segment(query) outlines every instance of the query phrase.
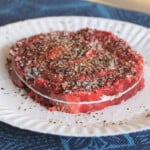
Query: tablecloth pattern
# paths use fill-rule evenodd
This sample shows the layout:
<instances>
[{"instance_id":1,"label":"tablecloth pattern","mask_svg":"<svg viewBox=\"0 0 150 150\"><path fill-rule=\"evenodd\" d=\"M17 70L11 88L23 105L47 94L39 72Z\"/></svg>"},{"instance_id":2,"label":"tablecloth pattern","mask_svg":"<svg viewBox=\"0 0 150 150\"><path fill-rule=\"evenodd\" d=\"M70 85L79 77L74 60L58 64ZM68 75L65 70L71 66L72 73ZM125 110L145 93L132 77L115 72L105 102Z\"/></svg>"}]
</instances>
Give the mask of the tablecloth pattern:
<instances>
[{"instance_id":1,"label":"tablecloth pattern","mask_svg":"<svg viewBox=\"0 0 150 150\"><path fill-rule=\"evenodd\" d=\"M0 122L0 150L150 150L150 130L143 131L139 132L114 136L94 137L69 137L46 134L37 133L13 127L5 123ZM150 14L139 13L116 8L89 2L78 0L0 0L0 26L17 21L22 20L33 18L49 16L91 16L109 18L118 20L127 21L138 24L148 27L150 27Z\"/></svg>"}]
</instances>

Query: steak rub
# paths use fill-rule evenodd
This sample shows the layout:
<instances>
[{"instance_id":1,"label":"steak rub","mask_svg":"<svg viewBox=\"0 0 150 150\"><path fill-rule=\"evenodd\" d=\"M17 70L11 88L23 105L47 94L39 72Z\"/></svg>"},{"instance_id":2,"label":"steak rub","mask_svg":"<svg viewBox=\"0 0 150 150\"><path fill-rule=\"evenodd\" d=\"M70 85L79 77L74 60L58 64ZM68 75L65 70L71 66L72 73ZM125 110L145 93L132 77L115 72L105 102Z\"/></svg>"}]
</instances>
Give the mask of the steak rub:
<instances>
[{"instance_id":1,"label":"steak rub","mask_svg":"<svg viewBox=\"0 0 150 150\"><path fill-rule=\"evenodd\" d=\"M55 31L45 34L34 35L34 36L17 41L10 49L8 60L9 71L11 78L15 85L21 88L27 89L29 96L35 101L46 107L51 111L61 111L69 113L82 113L96 111L100 110L108 106L114 105L126 100L135 95L136 93L144 88L143 70L144 66L143 59L128 43L109 32L86 28L74 32L64 31ZM33 89L26 87L27 83ZM23 79L26 83L24 85ZM41 94L37 94L38 91ZM51 98L46 98L46 96Z\"/></svg>"}]
</instances>

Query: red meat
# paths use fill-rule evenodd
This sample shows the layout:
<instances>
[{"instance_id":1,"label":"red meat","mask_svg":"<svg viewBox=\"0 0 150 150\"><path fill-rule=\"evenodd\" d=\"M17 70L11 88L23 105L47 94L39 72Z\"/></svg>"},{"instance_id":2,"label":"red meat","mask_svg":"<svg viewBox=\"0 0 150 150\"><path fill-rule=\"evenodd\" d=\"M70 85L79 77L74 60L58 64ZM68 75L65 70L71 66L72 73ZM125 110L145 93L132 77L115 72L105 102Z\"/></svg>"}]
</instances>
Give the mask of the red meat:
<instances>
[{"instance_id":1,"label":"red meat","mask_svg":"<svg viewBox=\"0 0 150 150\"><path fill-rule=\"evenodd\" d=\"M59 31L36 35L19 41L10 48L9 61L9 72L14 83L21 88L25 88L26 87L21 80L17 76L14 71L29 85L38 92L46 96L51 98L51 100L41 96L29 89L29 96L34 100L52 111L62 111L70 113L82 113L100 110L108 106L114 105L126 100L135 95L136 93L144 88L143 69L143 58L130 46L123 40L109 32L85 28L75 32ZM104 102L103 97L105 96L117 96L113 99L108 99ZM59 102L54 101L54 99L60 100Z\"/></svg>"}]
</instances>

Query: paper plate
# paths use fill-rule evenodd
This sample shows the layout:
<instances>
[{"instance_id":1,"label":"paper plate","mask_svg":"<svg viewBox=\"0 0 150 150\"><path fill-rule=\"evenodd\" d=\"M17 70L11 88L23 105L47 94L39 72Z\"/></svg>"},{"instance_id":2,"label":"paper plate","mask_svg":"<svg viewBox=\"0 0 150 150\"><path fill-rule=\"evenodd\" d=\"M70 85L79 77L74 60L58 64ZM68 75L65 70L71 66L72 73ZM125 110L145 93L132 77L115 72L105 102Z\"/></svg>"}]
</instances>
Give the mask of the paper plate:
<instances>
[{"instance_id":1,"label":"paper plate","mask_svg":"<svg viewBox=\"0 0 150 150\"><path fill-rule=\"evenodd\" d=\"M47 133L68 136L98 136L113 135L132 132L138 131L146 129L150 129L150 76L149 78L150 70L150 30L141 26L125 22L118 21L105 19L101 18L85 17L74 16L76 17L49 17L43 18L24 21L0 27L0 42L1 40L0 49L0 121L2 121L17 127L43 133ZM112 31L112 32L125 40L144 57L145 63L144 75L145 79L145 88L129 100L118 105L112 106L105 109L101 111L94 112L86 114L80 114L76 115L59 112L51 112L47 110L27 97L25 91L21 90L14 86L8 74L6 63L6 59L8 55L9 47L13 44L18 40L35 34L44 33L56 30L58 31L65 30L70 31L74 31L86 27L103 30Z\"/></svg>"}]
</instances>

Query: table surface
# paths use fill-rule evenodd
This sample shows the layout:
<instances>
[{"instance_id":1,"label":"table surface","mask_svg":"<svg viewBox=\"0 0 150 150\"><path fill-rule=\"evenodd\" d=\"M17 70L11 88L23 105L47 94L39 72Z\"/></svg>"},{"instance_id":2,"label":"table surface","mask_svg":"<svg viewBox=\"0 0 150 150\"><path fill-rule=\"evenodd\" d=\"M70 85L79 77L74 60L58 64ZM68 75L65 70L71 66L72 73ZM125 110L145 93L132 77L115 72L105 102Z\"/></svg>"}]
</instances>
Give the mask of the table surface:
<instances>
[{"instance_id":1,"label":"table surface","mask_svg":"<svg viewBox=\"0 0 150 150\"><path fill-rule=\"evenodd\" d=\"M0 122L0 149L5 150L64 150L92 150L100 150L98 149L105 150L109 149L118 150L150 150L150 130L143 131L135 133L125 134L115 136L97 137L90 137L86 138L82 137L81 138L77 137L68 137L37 133L13 127L5 123ZM146 27L150 27L150 15L148 14L141 13L130 11L125 10L89 2L77 0L50 0L52 1L46 0L0 0L0 26L14 22L22 20L40 17L51 16L91 16L108 18L126 21L142 25Z\"/></svg>"},{"instance_id":2,"label":"table surface","mask_svg":"<svg viewBox=\"0 0 150 150\"><path fill-rule=\"evenodd\" d=\"M150 0L88 0L88 1L100 3L112 6L114 6L127 9L132 10L143 12L148 13L150 13Z\"/></svg>"}]
</instances>

